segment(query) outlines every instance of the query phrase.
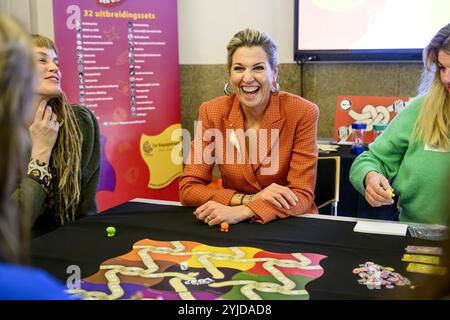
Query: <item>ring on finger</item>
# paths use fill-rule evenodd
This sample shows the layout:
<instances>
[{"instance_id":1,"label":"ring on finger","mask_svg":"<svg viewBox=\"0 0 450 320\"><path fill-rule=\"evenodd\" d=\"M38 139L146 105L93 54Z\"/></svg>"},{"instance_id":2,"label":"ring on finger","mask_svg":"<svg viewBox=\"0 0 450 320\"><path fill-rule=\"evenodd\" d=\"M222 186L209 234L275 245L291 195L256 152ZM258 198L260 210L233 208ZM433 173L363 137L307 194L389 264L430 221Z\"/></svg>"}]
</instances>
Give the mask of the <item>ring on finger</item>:
<instances>
[{"instance_id":1,"label":"ring on finger","mask_svg":"<svg viewBox=\"0 0 450 320\"><path fill-rule=\"evenodd\" d=\"M211 221L212 219L212 218L209 214L205 219L207 223Z\"/></svg>"}]
</instances>

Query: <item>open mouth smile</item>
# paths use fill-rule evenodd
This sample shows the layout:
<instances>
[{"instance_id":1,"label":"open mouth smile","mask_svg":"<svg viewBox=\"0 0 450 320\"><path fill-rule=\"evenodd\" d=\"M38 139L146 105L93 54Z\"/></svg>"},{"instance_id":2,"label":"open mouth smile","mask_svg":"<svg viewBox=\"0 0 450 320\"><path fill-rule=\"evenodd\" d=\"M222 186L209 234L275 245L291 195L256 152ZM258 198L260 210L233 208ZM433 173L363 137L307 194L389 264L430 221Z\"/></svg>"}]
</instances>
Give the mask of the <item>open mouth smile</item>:
<instances>
[{"instance_id":1,"label":"open mouth smile","mask_svg":"<svg viewBox=\"0 0 450 320\"><path fill-rule=\"evenodd\" d=\"M245 87L241 87L241 92L247 95L254 95L258 93L260 89L260 87L252 86L247 86Z\"/></svg>"}]
</instances>

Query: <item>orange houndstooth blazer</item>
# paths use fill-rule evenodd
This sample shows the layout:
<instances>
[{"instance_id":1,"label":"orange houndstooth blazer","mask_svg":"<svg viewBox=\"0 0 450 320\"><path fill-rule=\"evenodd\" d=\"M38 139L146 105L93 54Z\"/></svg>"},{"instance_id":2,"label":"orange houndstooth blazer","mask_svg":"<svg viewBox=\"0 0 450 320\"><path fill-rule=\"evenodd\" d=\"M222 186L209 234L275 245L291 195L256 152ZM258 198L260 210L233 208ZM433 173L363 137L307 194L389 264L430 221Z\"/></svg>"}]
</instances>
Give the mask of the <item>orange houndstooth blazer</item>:
<instances>
[{"instance_id":1,"label":"orange houndstooth blazer","mask_svg":"<svg viewBox=\"0 0 450 320\"><path fill-rule=\"evenodd\" d=\"M199 121L196 127L196 131L187 160L179 186L180 201L187 206L199 206L211 200L228 206L234 193L255 194L271 184L276 183L288 187L295 193L299 200L296 206L289 209L281 209L263 199L256 199L246 205L255 213L258 222L265 223L278 218L284 218L305 213L318 213L314 201L314 192L316 177L318 151L316 140L319 111L316 105L298 96L283 92L271 96L257 134L244 138L244 116L237 96L222 96L202 104L199 111ZM211 182L213 168L216 163L220 168L223 189L216 189L206 186Z\"/></svg>"}]
</instances>

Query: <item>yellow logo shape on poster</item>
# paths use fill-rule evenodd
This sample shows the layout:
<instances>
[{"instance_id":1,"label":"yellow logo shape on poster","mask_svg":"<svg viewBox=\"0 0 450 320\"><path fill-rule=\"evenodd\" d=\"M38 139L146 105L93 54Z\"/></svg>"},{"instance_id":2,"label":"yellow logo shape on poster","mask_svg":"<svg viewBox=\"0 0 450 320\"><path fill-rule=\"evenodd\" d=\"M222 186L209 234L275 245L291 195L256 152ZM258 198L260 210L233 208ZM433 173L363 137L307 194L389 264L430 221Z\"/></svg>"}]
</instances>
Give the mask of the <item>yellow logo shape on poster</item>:
<instances>
[{"instance_id":1,"label":"yellow logo shape on poster","mask_svg":"<svg viewBox=\"0 0 450 320\"><path fill-rule=\"evenodd\" d=\"M143 134L141 135L140 144L140 150L141 156L149 169L150 175L148 187L154 189L161 189L167 186L182 174L182 163L176 164L172 161L172 153L175 147L182 142L181 140L173 141L171 138L173 131L181 129L181 124L177 123L166 128L161 134L154 136L150 136Z\"/></svg>"}]
</instances>

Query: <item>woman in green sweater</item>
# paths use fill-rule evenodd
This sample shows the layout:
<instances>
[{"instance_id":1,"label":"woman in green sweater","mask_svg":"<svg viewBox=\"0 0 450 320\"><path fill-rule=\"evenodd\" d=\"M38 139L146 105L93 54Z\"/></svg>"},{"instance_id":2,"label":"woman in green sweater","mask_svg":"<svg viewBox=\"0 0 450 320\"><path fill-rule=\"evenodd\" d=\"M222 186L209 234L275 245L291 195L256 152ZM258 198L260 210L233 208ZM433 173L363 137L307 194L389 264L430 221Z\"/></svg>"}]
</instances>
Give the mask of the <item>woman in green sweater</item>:
<instances>
[{"instance_id":1,"label":"woman in green sweater","mask_svg":"<svg viewBox=\"0 0 450 320\"><path fill-rule=\"evenodd\" d=\"M45 232L89 214L97 213L96 192L100 169L100 152L99 131L96 118L86 107L78 106L72 106L68 103L60 85L61 75L59 68L57 50L53 41L46 37L39 35L33 35L32 39L37 62L38 76L38 81L35 93L35 113L33 121L29 124L29 128L32 144L30 159L26 176L22 179L19 186L13 194L21 209L25 209L25 204L31 206L32 218L34 222L33 231L35 235Z\"/></svg>"},{"instance_id":2,"label":"woman in green sweater","mask_svg":"<svg viewBox=\"0 0 450 320\"><path fill-rule=\"evenodd\" d=\"M394 204L390 190L399 196L400 220L412 222L446 224L449 215L443 212L442 205L449 194L449 183L446 179L450 168L450 144L449 140L450 116L450 23L437 33L423 52L424 69L418 97L413 101L395 118L382 135L369 145L369 150L360 155L353 163L350 173L350 181L357 190L364 195L369 204L374 207Z\"/></svg>"}]
</instances>

